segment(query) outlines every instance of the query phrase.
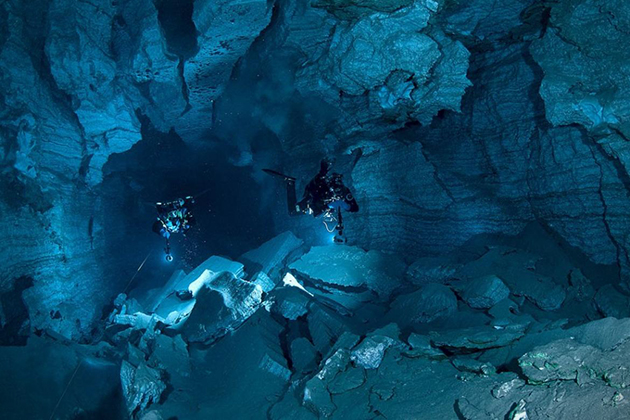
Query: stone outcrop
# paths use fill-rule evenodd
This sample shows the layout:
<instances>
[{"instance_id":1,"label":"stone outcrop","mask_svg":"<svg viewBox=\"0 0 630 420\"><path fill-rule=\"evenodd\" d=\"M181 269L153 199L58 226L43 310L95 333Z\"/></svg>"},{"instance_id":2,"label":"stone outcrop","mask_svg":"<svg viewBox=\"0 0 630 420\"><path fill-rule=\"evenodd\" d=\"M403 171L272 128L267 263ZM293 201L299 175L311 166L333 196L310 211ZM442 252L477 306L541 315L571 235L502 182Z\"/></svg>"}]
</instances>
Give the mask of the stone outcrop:
<instances>
[{"instance_id":1,"label":"stone outcrop","mask_svg":"<svg viewBox=\"0 0 630 420\"><path fill-rule=\"evenodd\" d=\"M618 130L625 137L630 136L628 125L630 121L630 110L625 100L630 86L625 75L629 71L628 62L630 51L625 44L627 33L624 28L629 21L625 3L618 1L584 0L573 0L551 5L550 11L550 27L541 39L533 44L531 50L534 58L541 66L545 74L541 86L540 93L546 104L546 117L554 125L565 125L578 124L595 133L613 133Z\"/></svg>"},{"instance_id":2,"label":"stone outcrop","mask_svg":"<svg viewBox=\"0 0 630 420\"><path fill-rule=\"evenodd\" d=\"M201 140L203 135L207 135L213 124L213 117L214 102L218 100L230 77L235 64L243 56L254 41L267 26L271 18L271 12L266 0L252 0L242 2L203 0L194 2L193 21L199 34L198 39L199 51L184 64L183 76L187 93L188 106L175 125L178 132L185 139L192 142Z\"/></svg>"},{"instance_id":3,"label":"stone outcrop","mask_svg":"<svg viewBox=\"0 0 630 420\"><path fill-rule=\"evenodd\" d=\"M432 1L422 1L407 5L404 1L396 7L388 4L380 4L376 7L361 5L362 11L352 12L352 7L341 7L338 3L310 2L312 7L292 7L286 23L288 33L284 42L285 47L296 50L302 65L296 75L296 87L302 96L317 96L343 113L338 122L341 135L365 132L369 129L390 130L412 121L428 123L437 112L443 109L459 110L461 96L470 83L466 76L469 54L462 44L448 37L435 25L430 24L430 19L438 13L440 4ZM355 15L352 19L336 19L339 10ZM395 9L388 13L378 11L388 8ZM319 37L315 37L315 30L319 31Z\"/></svg>"},{"instance_id":4,"label":"stone outcrop","mask_svg":"<svg viewBox=\"0 0 630 420\"><path fill-rule=\"evenodd\" d=\"M326 289L336 289L362 292L368 291L383 299L387 299L398 285L406 266L396 257L373 251L368 251L355 247L341 245L334 247L326 246L314 247L298 260L288 266L320 287Z\"/></svg>"}]
</instances>

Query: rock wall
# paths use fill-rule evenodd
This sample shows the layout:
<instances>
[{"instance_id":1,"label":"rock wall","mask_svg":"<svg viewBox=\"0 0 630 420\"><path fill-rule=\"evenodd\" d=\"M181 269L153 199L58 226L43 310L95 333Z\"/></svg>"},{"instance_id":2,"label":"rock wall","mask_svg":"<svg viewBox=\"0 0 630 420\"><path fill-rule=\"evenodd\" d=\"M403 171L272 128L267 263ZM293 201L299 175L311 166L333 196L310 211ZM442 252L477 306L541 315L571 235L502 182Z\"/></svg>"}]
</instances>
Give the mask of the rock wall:
<instances>
[{"instance_id":1,"label":"rock wall","mask_svg":"<svg viewBox=\"0 0 630 420\"><path fill-rule=\"evenodd\" d=\"M365 248L401 254L406 260L450 251L480 234L517 234L528 222L537 221L599 263L616 265L624 278L630 263L628 248L629 165L626 48L624 42L625 4L590 0L558 2L511 0L505 2L408 0L377 2L291 0L234 2L229 0L184 2L179 14L168 13L176 4L171 0L81 1L4 2L0 7L0 100L1 176L0 207L6 215L0 229L5 266L0 275L0 288L10 291L14 278L34 277L34 286L23 293L30 303L33 327L73 333L85 329L99 314L98 306L123 287L129 270L139 263L135 247L111 267L111 256L132 230L123 203L138 203L133 188L124 188L124 198L102 189L103 167L111 155L123 153L142 139L146 124L163 133L173 132L195 148L216 141L233 144L239 155L228 161L257 171L264 165L279 167L304 181L315 173L320 157L333 157L357 196L362 212L346 219L350 241ZM310 227L312 221L289 219L277 211L276 230ZM70 315L52 321L50 308L66 304ZM97 301L91 310L75 308L87 295ZM110 229L109 222L121 219L125 228Z\"/></svg>"},{"instance_id":2,"label":"rock wall","mask_svg":"<svg viewBox=\"0 0 630 420\"><path fill-rule=\"evenodd\" d=\"M264 2L234 5L228 1L222 3L197 1L190 26L197 25L198 49L189 57L169 39L170 33L163 27L159 7L168 7L168 1L135 0L82 2L55 0L51 1L3 2L0 6L0 69L1 77L0 146L3 186L0 192L0 205L4 221L0 227L5 264L0 274L0 290L11 290L13 280L22 276L34 277L34 286L23 293L29 305L32 326L38 330L49 329L87 339L91 323L101 315L101 307L123 288L133 266L139 264L134 243L129 243L129 205L135 197L120 197L134 190L122 188L119 192L102 189L103 167L112 154L123 153L142 139L142 126L148 124L164 132L183 125L211 127L212 111L205 105L215 99L230 76L232 67L267 23L270 15ZM250 10L254 13L250 28L239 34L231 33L236 17ZM61 317L52 318L53 309L60 309ZM212 92L198 86L213 85ZM82 304L87 298L93 305Z\"/></svg>"},{"instance_id":3,"label":"rock wall","mask_svg":"<svg viewBox=\"0 0 630 420\"><path fill-rule=\"evenodd\" d=\"M422 1L383 16L383 12L340 2L324 2L310 9L302 2L288 2L276 22L278 42L299 66L294 80L295 94L305 101L323 100L337 117L311 130L313 123L300 133L274 129L291 158L288 171L306 179L322 155L336 156L341 164L337 167L352 183L362 209L360 217L346 217L352 243L406 255L411 258L450 251L476 235L494 233L515 234L535 219L599 263L618 265L623 271L628 266L625 215L628 206L625 140L621 137L622 105L615 106L619 123L608 124L608 134L601 136L602 123L597 128L566 109L586 106L583 98L569 92L564 72L585 83L603 72L619 72L610 79L623 86L623 64L610 63L622 54L599 60L574 46L581 41L601 52L619 36L613 17L589 2L583 2L595 17L584 19L585 30L571 32L579 41L568 41L557 48L574 49L580 56L558 55L551 52L562 39L557 34L568 17L567 6L553 3L518 0L495 4L485 1L436 3ZM416 81L388 71L388 62L397 68L406 66L396 60L396 37L397 19L412 19L404 24L408 39L431 39L416 65L431 68L431 75L425 83L443 102L414 101L414 92L423 91ZM622 97L622 87L600 92L609 102ZM594 37L589 36L595 20L606 27ZM361 29L369 26L370 42L362 43ZM439 66L431 67L436 53L441 55ZM418 67L409 72L420 77L424 72ZM288 226L305 226L302 222L289 221ZM371 101L378 96L392 101ZM455 52L466 46L464 55ZM448 68L448 74L437 69Z\"/></svg>"}]
</instances>

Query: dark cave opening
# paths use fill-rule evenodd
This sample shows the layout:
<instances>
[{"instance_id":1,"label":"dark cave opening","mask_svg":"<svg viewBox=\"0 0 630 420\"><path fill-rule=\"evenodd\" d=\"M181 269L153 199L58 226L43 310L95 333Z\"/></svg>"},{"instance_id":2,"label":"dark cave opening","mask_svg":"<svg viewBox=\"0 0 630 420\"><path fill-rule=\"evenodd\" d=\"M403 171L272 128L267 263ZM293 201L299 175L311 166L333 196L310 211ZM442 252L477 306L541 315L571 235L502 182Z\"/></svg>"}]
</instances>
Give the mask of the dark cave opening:
<instances>
[{"instance_id":1,"label":"dark cave opening","mask_svg":"<svg viewBox=\"0 0 630 420\"><path fill-rule=\"evenodd\" d=\"M27 289L33 286L33 279L29 277L21 277L14 280L12 290L0 294L0 308L2 308L2 319L0 319L0 345L9 346L23 346L27 344L30 326L28 309L23 299L23 292Z\"/></svg>"},{"instance_id":2,"label":"dark cave opening","mask_svg":"<svg viewBox=\"0 0 630 420\"><path fill-rule=\"evenodd\" d=\"M197 31L192 19L194 8L194 0L156 0L155 5L158 12L158 18L166 39L170 51L184 60L194 56L198 49L197 40Z\"/></svg>"},{"instance_id":3,"label":"dark cave opening","mask_svg":"<svg viewBox=\"0 0 630 420\"><path fill-rule=\"evenodd\" d=\"M196 148L183 142L175 132L161 133L145 120L143 139L129 151L112 157L105 168L105 178L102 185L103 195L110 197L111 205L105 225L126 231L123 248L117 250L122 254L144 255L148 249L153 251L148 262L133 287L154 287L161 284L178 268L189 270L198 265L210 255L218 255L234 258L266 241L276 233L273 213L285 211L283 206L274 206L267 191L255 180L261 178L249 167L241 167L231 164L229 156L233 155L234 146L217 141L208 141L208 146ZM195 197L193 212L197 221L186 237L174 235L170 242L176 259L172 265L163 261L165 240L151 231L151 226L157 215L155 203L174 200L189 195Z\"/></svg>"}]
</instances>

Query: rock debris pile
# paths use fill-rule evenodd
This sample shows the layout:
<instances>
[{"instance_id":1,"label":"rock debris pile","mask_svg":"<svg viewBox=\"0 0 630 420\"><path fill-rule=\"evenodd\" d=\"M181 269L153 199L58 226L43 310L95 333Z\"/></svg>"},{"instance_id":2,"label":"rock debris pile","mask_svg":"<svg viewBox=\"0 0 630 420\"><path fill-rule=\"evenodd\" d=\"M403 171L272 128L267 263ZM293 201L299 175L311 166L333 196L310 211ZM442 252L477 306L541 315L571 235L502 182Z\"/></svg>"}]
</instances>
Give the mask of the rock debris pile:
<instances>
[{"instance_id":1,"label":"rock debris pile","mask_svg":"<svg viewBox=\"0 0 630 420\"><path fill-rule=\"evenodd\" d=\"M506 243L483 247L474 246L443 258L422 259L409 265L392 256L345 245L308 247L289 231L240 257L241 262L213 256L187 274L178 270L164 286L134 297L119 295L107 320L104 337L97 345L72 346L57 336L53 360L76 362L82 359L115 366L125 416L140 419L198 418L343 419L391 418L500 419L584 418L621 419L630 411L624 389L630 386L628 347L630 340L630 320L604 316L629 310L625 293L588 278L593 266L580 267L559 247L550 247L543 253ZM24 349L35 352L43 339L35 337Z\"/></svg>"}]
</instances>

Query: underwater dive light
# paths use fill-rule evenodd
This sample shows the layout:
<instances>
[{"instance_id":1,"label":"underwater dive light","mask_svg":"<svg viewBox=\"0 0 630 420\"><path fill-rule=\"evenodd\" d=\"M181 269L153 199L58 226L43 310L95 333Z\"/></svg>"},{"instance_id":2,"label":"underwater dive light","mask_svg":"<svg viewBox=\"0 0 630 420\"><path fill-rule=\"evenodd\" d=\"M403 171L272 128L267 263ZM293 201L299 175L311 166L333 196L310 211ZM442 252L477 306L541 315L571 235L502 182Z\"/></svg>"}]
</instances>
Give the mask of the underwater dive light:
<instances>
[{"instance_id":1,"label":"underwater dive light","mask_svg":"<svg viewBox=\"0 0 630 420\"><path fill-rule=\"evenodd\" d=\"M173 261L173 257L170 251L170 243L168 239L166 241L166 246L164 250L166 255L164 259L168 262L172 262Z\"/></svg>"}]
</instances>

